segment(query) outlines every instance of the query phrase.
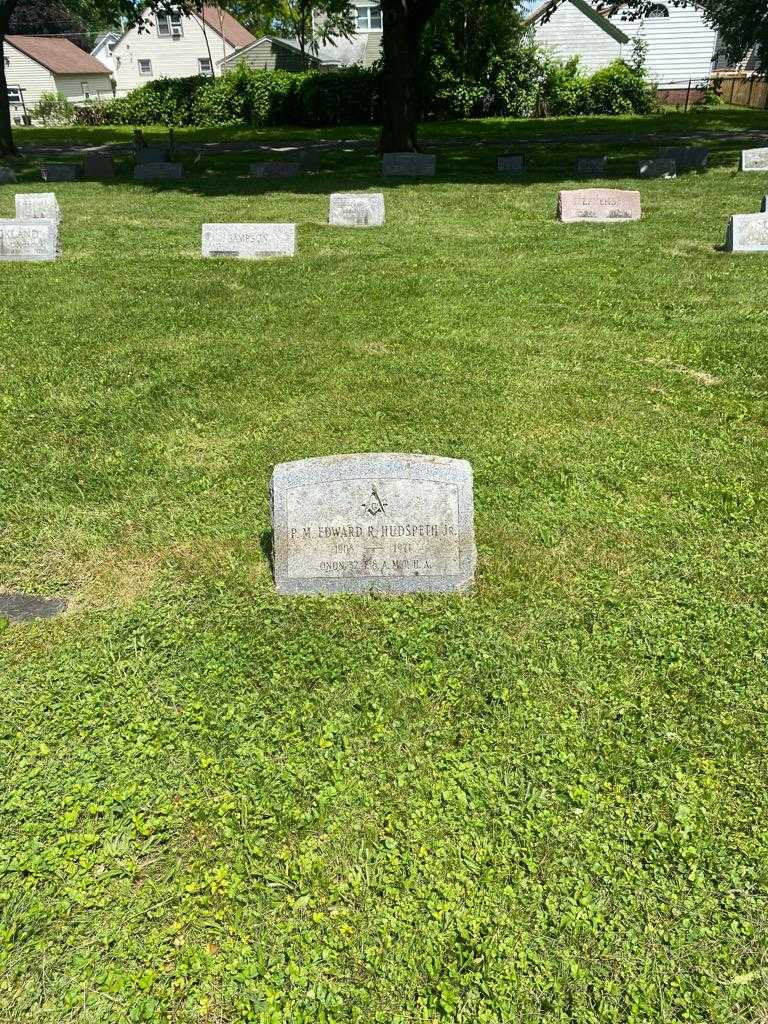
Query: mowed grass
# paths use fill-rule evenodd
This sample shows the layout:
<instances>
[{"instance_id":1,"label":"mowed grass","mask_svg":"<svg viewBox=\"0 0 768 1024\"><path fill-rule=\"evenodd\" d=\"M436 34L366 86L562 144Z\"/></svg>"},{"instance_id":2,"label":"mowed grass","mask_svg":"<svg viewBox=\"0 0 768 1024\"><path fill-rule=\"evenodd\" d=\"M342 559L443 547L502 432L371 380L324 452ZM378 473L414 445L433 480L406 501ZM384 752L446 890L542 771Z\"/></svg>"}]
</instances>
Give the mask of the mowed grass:
<instances>
[{"instance_id":1,"label":"mowed grass","mask_svg":"<svg viewBox=\"0 0 768 1024\"><path fill-rule=\"evenodd\" d=\"M768 175L736 173L737 146L716 146L711 172L662 182L623 177L596 183L640 188L645 219L617 225L561 225L553 219L558 188L571 186L576 146L534 151L523 183L496 179L492 151L446 149L435 181L385 183L388 225L377 231L334 230L325 224L330 191L382 186L371 154L332 153L320 173L272 187L243 175L249 157L213 157L170 186L83 183L55 186L63 212L63 257L54 265L0 264L0 578L4 588L67 596L71 610L58 620L8 627L1 633L0 1020L5 1024L194 1024L522 1024L763 1023L768 1019L768 741L766 306L767 257L718 252L730 213L758 211ZM462 597L287 599L276 597L267 560L270 466L288 459L358 451L424 452L469 459L473 466L479 563L476 590ZM199 258L202 222L297 221L300 239L295 259L253 263ZM14 191L45 188L30 163L26 183L0 188L0 215L12 216ZM607 148L622 175L645 148Z\"/></svg>"}]
</instances>

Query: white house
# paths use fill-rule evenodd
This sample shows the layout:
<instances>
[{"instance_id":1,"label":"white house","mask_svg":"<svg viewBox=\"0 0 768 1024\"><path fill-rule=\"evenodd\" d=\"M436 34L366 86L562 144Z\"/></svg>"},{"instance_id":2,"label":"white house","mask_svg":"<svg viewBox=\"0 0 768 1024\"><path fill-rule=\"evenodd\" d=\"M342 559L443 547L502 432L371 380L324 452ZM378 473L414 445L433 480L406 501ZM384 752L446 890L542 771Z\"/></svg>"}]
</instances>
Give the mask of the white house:
<instances>
[{"instance_id":1,"label":"white house","mask_svg":"<svg viewBox=\"0 0 768 1024\"><path fill-rule=\"evenodd\" d=\"M73 103L82 103L97 99L111 98L113 94L110 72L106 66L65 38L17 35L12 34L5 37L4 52L7 92L13 121L19 125L36 105L43 93L60 93Z\"/></svg>"},{"instance_id":2,"label":"white house","mask_svg":"<svg viewBox=\"0 0 768 1024\"><path fill-rule=\"evenodd\" d=\"M114 71L114 63L113 52L114 46L121 36L120 32L113 30L101 33L97 38L95 45L91 51L91 55L101 62L112 72Z\"/></svg>"},{"instance_id":3,"label":"white house","mask_svg":"<svg viewBox=\"0 0 768 1024\"><path fill-rule=\"evenodd\" d=\"M127 30L113 46L114 74L117 95L123 95L153 79L166 78L182 78L201 74L210 76L218 64L235 51L254 42L256 38L231 15L220 8L208 5L198 13L188 16L178 13L154 14L148 9L143 12L144 28L134 26Z\"/></svg>"},{"instance_id":4,"label":"white house","mask_svg":"<svg viewBox=\"0 0 768 1024\"><path fill-rule=\"evenodd\" d=\"M369 0L352 0L354 31L351 38L336 37L325 43L320 43L302 60L301 52L296 40L288 40L269 35L256 39L219 61L221 71L231 70L242 62L255 69L282 69L292 71L304 70L306 66L322 70L359 65L369 67L381 57L382 27L382 14L380 5ZM321 26L321 17L313 13L313 30L317 33Z\"/></svg>"},{"instance_id":5,"label":"white house","mask_svg":"<svg viewBox=\"0 0 768 1024\"><path fill-rule=\"evenodd\" d=\"M585 69L592 72L620 58L629 59L634 39L640 37L646 44L646 66L649 76L661 90L669 92L685 89L690 79L695 83L706 80L716 64L717 31L706 23L701 9L694 4L679 8L669 1L654 3L642 17L633 18L627 10L627 4L582 0L544 0L525 20L534 30L536 40L562 60L578 55Z\"/></svg>"}]
</instances>

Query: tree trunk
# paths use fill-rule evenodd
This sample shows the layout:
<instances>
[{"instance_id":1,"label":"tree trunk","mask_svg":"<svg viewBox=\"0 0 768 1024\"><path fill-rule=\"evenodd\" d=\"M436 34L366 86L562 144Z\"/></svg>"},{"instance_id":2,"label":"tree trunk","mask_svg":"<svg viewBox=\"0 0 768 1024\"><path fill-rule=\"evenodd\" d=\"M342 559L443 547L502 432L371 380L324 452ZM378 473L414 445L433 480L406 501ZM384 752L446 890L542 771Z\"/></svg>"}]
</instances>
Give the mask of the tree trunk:
<instances>
[{"instance_id":1,"label":"tree trunk","mask_svg":"<svg viewBox=\"0 0 768 1024\"><path fill-rule=\"evenodd\" d=\"M10 107L5 70L4 49L4 40L9 26L12 4L5 5L0 2L0 157L7 156L19 156L14 143L11 124Z\"/></svg>"},{"instance_id":2,"label":"tree trunk","mask_svg":"<svg viewBox=\"0 0 768 1024\"><path fill-rule=\"evenodd\" d=\"M383 26L383 107L382 128L379 147L381 152L407 152L416 150L419 112L418 82L420 45L424 27L438 6L440 0L382 0Z\"/></svg>"}]
</instances>

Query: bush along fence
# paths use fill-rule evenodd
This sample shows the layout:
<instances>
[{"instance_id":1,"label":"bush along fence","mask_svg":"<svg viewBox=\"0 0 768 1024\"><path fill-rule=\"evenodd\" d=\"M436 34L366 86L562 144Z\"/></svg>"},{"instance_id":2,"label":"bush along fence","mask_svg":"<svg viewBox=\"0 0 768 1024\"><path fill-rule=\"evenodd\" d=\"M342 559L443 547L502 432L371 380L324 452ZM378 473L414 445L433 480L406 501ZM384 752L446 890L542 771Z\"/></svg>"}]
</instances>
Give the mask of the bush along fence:
<instances>
[{"instance_id":1,"label":"bush along fence","mask_svg":"<svg viewBox=\"0 0 768 1024\"><path fill-rule=\"evenodd\" d=\"M121 98L77 109L76 120L82 124L163 125L179 127L292 125L318 127L379 123L381 108L381 69L353 67L331 72L258 70L243 65L217 79L203 76L151 81ZM490 115L519 117L560 115L649 113L657 104L656 93L643 71L620 60L591 75L584 75L576 60L563 64L538 60L522 76L500 68L491 80L479 86L447 75L436 76L433 67L422 82L422 113L424 119L478 117Z\"/></svg>"}]
</instances>

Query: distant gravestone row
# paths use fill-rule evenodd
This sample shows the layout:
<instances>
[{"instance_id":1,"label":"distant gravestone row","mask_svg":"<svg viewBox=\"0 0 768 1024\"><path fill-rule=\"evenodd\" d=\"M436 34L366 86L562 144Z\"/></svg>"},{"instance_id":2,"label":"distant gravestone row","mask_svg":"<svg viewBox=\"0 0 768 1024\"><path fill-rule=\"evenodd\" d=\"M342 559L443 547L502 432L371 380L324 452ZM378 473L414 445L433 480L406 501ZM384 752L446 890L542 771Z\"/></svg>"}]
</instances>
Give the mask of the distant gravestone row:
<instances>
[{"instance_id":1,"label":"distant gravestone row","mask_svg":"<svg viewBox=\"0 0 768 1024\"><path fill-rule=\"evenodd\" d=\"M678 170L685 171L703 171L708 167L709 150L694 147L664 148L657 157L641 159L638 164L638 175L642 178L676 178ZM609 172L609 158L605 156L581 156L576 159L574 167L575 175L582 177L606 177ZM528 169L527 155L523 153L510 153L498 157L496 162L497 172L504 175L523 175Z\"/></svg>"},{"instance_id":2,"label":"distant gravestone row","mask_svg":"<svg viewBox=\"0 0 768 1024\"><path fill-rule=\"evenodd\" d=\"M15 195L15 219L0 219L0 261L26 262L49 262L56 260L59 250L59 235L60 211L56 196L52 193L32 193Z\"/></svg>"}]
</instances>

